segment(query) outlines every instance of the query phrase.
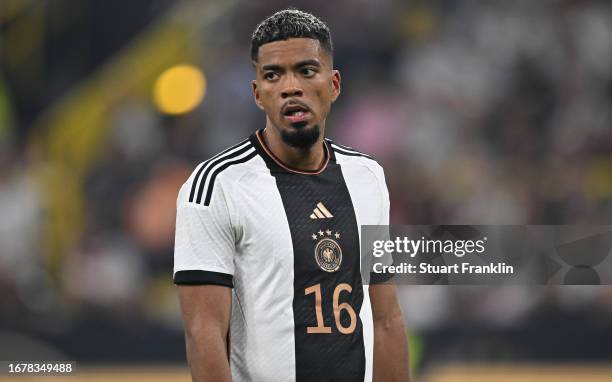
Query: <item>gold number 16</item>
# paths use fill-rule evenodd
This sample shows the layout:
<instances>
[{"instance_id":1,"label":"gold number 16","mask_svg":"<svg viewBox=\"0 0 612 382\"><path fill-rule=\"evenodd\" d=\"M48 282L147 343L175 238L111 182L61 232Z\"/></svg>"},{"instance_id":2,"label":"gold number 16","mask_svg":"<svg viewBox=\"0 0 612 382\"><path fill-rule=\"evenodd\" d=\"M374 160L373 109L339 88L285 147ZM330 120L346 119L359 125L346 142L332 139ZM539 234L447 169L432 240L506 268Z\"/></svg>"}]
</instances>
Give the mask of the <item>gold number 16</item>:
<instances>
[{"instance_id":1,"label":"gold number 16","mask_svg":"<svg viewBox=\"0 0 612 382\"><path fill-rule=\"evenodd\" d=\"M356 327L356 313L349 303L339 303L339 296L342 291L352 292L352 287L346 283L341 283L334 289L333 296L333 312L336 326L339 332L346 335L353 333ZM315 293L315 309L317 325L312 327L307 327L307 334L327 334L332 332L332 328L325 325L323 317L322 304L321 284L319 283L305 289L305 295ZM345 310L350 315L350 325L347 327L343 326L340 320L341 310Z\"/></svg>"}]
</instances>

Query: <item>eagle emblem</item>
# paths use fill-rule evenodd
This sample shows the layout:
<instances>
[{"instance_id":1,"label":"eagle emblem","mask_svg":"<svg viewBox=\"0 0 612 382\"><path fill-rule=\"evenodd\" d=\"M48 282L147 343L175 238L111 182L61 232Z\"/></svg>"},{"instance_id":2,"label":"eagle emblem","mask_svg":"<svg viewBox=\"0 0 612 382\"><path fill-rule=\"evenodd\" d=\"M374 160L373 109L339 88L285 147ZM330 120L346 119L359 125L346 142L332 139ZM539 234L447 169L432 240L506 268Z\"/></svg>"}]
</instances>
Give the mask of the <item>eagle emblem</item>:
<instances>
[{"instance_id":1,"label":"eagle emblem","mask_svg":"<svg viewBox=\"0 0 612 382\"><path fill-rule=\"evenodd\" d=\"M316 263L323 271L330 272L334 272L338 270L342 262L342 251L338 242L333 238L332 239L331 231L325 231L330 233L329 235L319 235L322 237L317 237L318 240L314 250ZM335 238L338 239L340 235L336 232Z\"/></svg>"}]
</instances>

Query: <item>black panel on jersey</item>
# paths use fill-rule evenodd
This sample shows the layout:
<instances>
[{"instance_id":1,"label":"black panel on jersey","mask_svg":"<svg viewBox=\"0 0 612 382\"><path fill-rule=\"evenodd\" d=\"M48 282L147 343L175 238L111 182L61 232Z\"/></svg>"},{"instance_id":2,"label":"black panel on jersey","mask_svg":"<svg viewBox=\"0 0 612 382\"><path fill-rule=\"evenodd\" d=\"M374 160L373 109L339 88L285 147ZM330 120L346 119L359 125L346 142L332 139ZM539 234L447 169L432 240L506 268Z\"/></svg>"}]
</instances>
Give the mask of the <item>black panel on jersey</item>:
<instances>
[{"instance_id":1,"label":"black panel on jersey","mask_svg":"<svg viewBox=\"0 0 612 382\"><path fill-rule=\"evenodd\" d=\"M251 140L276 180L290 228L294 254L294 292L293 307L295 332L296 381L363 381L365 373L365 351L363 339L363 328L359 316L364 297L360 271L359 239L356 218L349 192L340 167L336 162L332 149L327 145L327 152L330 157L327 167L319 174L302 174L293 172L281 166L270 157L254 135ZM348 303L354 310L356 317L356 328L351 334L341 334L337 327L333 310L333 296L335 288L342 283L350 284L352 292L340 292L339 303ZM334 272L327 272L320 267L315 258L315 246L324 237L329 237L341 247L342 259L339 269ZM307 334L307 327L317 327L314 293L305 295L305 289L320 283L324 326L331 328L331 333ZM334 217L314 219L310 217L318 203L322 203ZM341 311L340 320L343 327L350 326L350 317L346 311Z\"/></svg>"},{"instance_id":2,"label":"black panel on jersey","mask_svg":"<svg viewBox=\"0 0 612 382\"><path fill-rule=\"evenodd\" d=\"M174 276L174 283L178 285L204 285L209 284L226 286L232 288L233 288L233 275L217 272L198 270L185 270L183 271L177 271Z\"/></svg>"}]
</instances>

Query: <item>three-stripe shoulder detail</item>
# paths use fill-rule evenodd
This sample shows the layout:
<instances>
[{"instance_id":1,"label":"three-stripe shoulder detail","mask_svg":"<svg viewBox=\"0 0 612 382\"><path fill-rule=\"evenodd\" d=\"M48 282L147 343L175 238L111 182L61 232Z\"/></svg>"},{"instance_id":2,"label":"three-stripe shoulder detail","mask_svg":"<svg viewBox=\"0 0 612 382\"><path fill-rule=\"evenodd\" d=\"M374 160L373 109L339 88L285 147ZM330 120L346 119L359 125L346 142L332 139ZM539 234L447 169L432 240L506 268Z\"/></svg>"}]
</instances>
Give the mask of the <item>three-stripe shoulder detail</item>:
<instances>
[{"instance_id":1,"label":"three-stripe shoulder detail","mask_svg":"<svg viewBox=\"0 0 612 382\"><path fill-rule=\"evenodd\" d=\"M352 156L359 156L374 160L374 158L367 154L358 151L350 147L338 144L329 139L326 138L326 141L330 144L334 151L335 152L343 155Z\"/></svg>"},{"instance_id":2,"label":"three-stripe shoulder detail","mask_svg":"<svg viewBox=\"0 0 612 382\"><path fill-rule=\"evenodd\" d=\"M224 170L233 165L247 162L258 154L249 139L248 139L224 151L199 165L197 169L191 185L191 189L189 197L189 202L206 205L204 206L209 206L212 195L214 184L217 177Z\"/></svg>"}]
</instances>

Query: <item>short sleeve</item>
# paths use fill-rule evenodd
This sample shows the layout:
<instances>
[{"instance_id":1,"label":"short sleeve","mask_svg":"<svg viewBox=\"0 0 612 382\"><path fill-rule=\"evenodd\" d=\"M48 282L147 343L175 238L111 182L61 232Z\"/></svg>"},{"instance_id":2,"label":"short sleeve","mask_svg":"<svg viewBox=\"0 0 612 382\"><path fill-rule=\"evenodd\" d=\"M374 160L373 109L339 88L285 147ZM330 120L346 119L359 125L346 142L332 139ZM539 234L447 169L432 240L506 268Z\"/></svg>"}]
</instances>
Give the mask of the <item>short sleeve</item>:
<instances>
[{"instance_id":1,"label":"short sleeve","mask_svg":"<svg viewBox=\"0 0 612 382\"><path fill-rule=\"evenodd\" d=\"M388 229L390 218L390 202L388 190L386 184L383 167L377 165L376 172L377 178L381 194L380 198L381 208L379 218L377 225L386 227L383 232L381 231L382 240L388 240L390 236L389 229ZM372 272L370 275L370 284L372 285L390 282L394 274L386 273L376 273ZM392 265L394 261L391 255L387 254L376 261L385 265Z\"/></svg>"},{"instance_id":2,"label":"short sleeve","mask_svg":"<svg viewBox=\"0 0 612 382\"><path fill-rule=\"evenodd\" d=\"M189 194L191 186L191 178L181 189L177 202L177 208L174 255L174 283L180 285L190 285L213 284L233 287L235 243L229 207L222 182L217 181L213 190L213 202L207 206L193 202L189 202Z\"/></svg>"},{"instance_id":3,"label":"short sleeve","mask_svg":"<svg viewBox=\"0 0 612 382\"><path fill-rule=\"evenodd\" d=\"M384 170L379 166L378 182L380 186L381 192L381 202L382 204L379 225L389 225L390 215L390 200L388 190L385 179Z\"/></svg>"}]
</instances>

